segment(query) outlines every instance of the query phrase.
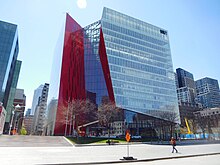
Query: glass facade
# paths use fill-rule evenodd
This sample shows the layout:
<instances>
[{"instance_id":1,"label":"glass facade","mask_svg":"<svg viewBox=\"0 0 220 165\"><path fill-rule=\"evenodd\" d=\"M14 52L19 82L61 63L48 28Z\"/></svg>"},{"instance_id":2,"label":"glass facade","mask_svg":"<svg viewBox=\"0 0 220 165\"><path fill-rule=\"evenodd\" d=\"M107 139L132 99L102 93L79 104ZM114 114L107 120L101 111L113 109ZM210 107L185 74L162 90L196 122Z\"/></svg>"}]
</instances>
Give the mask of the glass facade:
<instances>
[{"instance_id":1,"label":"glass facade","mask_svg":"<svg viewBox=\"0 0 220 165\"><path fill-rule=\"evenodd\" d=\"M65 118L61 109L61 107L66 107L68 102L72 100L79 99L85 99L86 95L85 89L84 62L84 45L83 40L84 36L83 34L83 30L79 24L67 14L64 29L61 33L56 49L51 76L51 88L49 91L49 99L48 97L50 107L48 107L48 114L51 114L51 112L56 112L54 120L55 125L51 127L55 129L52 132L56 135L63 135L65 127L64 122ZM51 105L56 102L57 99L57 106ZM56 108L54 111L54 106ZM48 132L51 132L49 129Z\"/></svg>"},{"instance_id":2,"label":"glass facade","mask_svg":"<svg viewBox=\"0 0 220 165\"><path fill-rule=\"evenodd\" d=\"M18 79L21 65L21 61L17 61L17 58L19 50L18 38L17 29L17 25L1 21L0 22L0 69L1 67L0 76L0 102L3 102L3 106L6 108L7 114L6 119L6 123L4 129L6 131L8 130L10 118L11 118L11 114L13 103L15 91L17 84Z\"/></svg>"},{"instance_id":3,"label":"glass facade","mask_svg":"<svg viewBox=\"0 0 220 165\"><path fill-rule=\"evenodd\" d=\"M179 68L177 68L176 71L178 82L178 86L179 88L183 87L187 87L186 86L191 88L195 88L195 84L193 74L183 69Z\"/></svg>"},{"instance_id":4,"label":"glass facade","mask_svg":"<svg viewBox=\"0 0 220 165\"><path fill-rule=\"evenodd\" d=\"M16 60L16 64L14 73L12 82L10 90L10 94L9 95L7 104L6 108L8 111L7 110L6 120L5 120L8 124L10 121L11 115L12 113L10 112L12 112L14 100L16 91L17 85L18 80L21 66L22 62L18 60Z\"/></svg>"},{"instance_id":5,"label":"glass facade","mask_svg":"<svg viewBox=\"0 0 220 165\"><path fill-rule=\"evenodd\" d=\"M12 72L15 65L15 60L13 59L17 59L18 51L19 51L18 44L17 27L18 26L13 24L1 21L0 22L0 66L1 70L0 75L0 101L3 102L4 95L6 88L6 86L9 80L12 81Z\"/></svg>"},{"instance_id":6,"label":"glass facade","mask_svg":"<svg viewBox=\"0 0 220 165\"><path fill-rule=\"evenodd\" d=\"M49 92L48 117L50 123L54 123L47 131L55 135L64 135L65 123L61 122L66 119L59 107L63 106L67 106L66 102L77 99L88 99L94 103L97 107L102 103L106 101L111 101L123 110L123 121L116 121L119 123L112 123L112 125L121 125L120 129L114 131L121 132L122 128L125 130L125 125L130 128L138 127L139 129L134 130L135 134L139 134L139 132L145 132L152 124L156 117L161 118L161 114L168 112L175 113L179 115L175 82L171 57L168 35L167 31L139 20L133 18L110 9L104 8L102 19L83 28L73 19L67 13L65 27L60 39L59 39L55 56L51 79L51 88ZM51 118L54 112L55 116Z\"/></svg>"},{"instance_id":7,"label":"glass facade","mask_svg":"<svg viewBox=\"0 0 220 165\"><path fill-rule=\"evenodd\" d=\"M101 21L105 42L108 60L109 64L113 87L116 104L124 109L148 115L160 117L161 112L167 111L179 113L178 108L176 90L170 49L168 35L167 31L139 20L118 12L107 8L104 9Z\"/></svg>"},{"instance_id":8,"label":"glass facade","mask_svg":"<svg viewBox=\"0 0 220 165\"><path fill-rule=\"evenodd\" d=\"M85 49L84 53L85 59L84 58L85 64L85 72L86 92L86 96L96 104L101 104L102 100L107 97L108 97L108 93L104 77L104 75L101 62L99 53L100 33L100 21L98 21L84 28L84 45Z\"/></svg>"},{"instance_id":9,"label":"glass facade","mask_svg":"<svg viewBox=\"0 0 220 165\"><path fill-rule=\"evenodd\" d=\"M196 81L197 99L198 102L202 104L203 108L211 108L220 107L220 93L218 81L214 79L206 77L206 78L201 79Z\"/></svg>"},{"instance_id":10,"label":"glass facade","mask_svg":"<svg viewBox=\"0 0 220 165\"><path fill-rule=\"evenodd\" d=\"M176 71L176 77L177 87L178 101L181 102L195 103L196 92L196 88L194 79L193 74L181 68L177 68Z\"/></svg>"}]
</instances>

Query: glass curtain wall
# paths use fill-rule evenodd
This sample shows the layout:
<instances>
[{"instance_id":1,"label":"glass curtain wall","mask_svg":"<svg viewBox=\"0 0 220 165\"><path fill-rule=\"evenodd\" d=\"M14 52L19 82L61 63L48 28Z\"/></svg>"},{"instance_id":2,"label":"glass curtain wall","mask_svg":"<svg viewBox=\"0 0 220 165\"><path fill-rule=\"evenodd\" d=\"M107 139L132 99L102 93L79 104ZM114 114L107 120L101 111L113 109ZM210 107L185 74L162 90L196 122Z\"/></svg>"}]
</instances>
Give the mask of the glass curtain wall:
<instances>
[{"instance_id":1,"label":"glass curtain wall","mask_svg":"<svg viewBox=\"0 0 220 165\"><path fill-rule=\"evenodd\" d=\"M104 9L101 21L106 47L108 60L110 69L114 93L117 105L131 111L152 116L161 117L163 113L172 112L179 114L177 100L175 82L168 36L168 32L165 30L126 15L107 8Z\"/></svg>"},{"instance_id":2,"label":"glass curtain wall","mask_svg":"<svg viewBox=\"0 0 220 165\"><path fill-rule=\"evenodd\" d=\"M100 105L103 101L108 100L109 100L108 92L107 89L102 66L100 58L99 50L100 36L100 21L98 21L94 23L85 27L84 30L84 50L85 70L85 77L87 98L93 101L96 105Z\"/></svg>"}]
</instances>

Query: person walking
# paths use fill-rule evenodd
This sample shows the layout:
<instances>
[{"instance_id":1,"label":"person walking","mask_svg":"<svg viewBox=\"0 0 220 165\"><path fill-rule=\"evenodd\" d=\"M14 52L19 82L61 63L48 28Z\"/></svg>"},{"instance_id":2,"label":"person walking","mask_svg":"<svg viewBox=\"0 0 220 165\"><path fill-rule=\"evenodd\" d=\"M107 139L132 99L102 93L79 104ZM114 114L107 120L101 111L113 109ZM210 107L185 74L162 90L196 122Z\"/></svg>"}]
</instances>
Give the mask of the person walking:
<instances>
[{"instance_id":1,"label":"person walking","mask_svg":"<svg viewBox=\"0 0 220 165\"><path fill-rule=\"evenodd\" d=\"M175 149L176 153L178 153L178 150L175 148L176 144L176 140L172 137L170 142L173 148L172 152L173 154Z\"/></svg>"}]
</instances>

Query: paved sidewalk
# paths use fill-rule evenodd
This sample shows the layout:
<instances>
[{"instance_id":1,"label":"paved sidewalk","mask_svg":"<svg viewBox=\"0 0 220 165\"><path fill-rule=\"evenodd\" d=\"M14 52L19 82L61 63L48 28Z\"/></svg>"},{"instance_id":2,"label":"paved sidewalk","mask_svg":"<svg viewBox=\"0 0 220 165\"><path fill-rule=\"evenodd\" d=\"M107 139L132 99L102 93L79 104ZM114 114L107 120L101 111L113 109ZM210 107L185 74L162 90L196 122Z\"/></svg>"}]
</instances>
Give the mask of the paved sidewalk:
<instances>
[{"instance_id":1,"label":"paved sidewalk","mask_svg":"<svg viewBox=\"0 0 220 165\"><path fill-rule=\"evenodd\" d=\"M119 160L126 156L127 156L127 145L104 145L100 146L90 146L78 147L74 146L70 147L0 147L0 159L1 165L10 164L29 164L27 165L34 164L103 164L107 163L109 164L126 162ZM139 144L129 145L129 156L132 156L138 160L136 161L144 161L151 160L168 159L178 157L184 157L208 154L213 154L220 157L220 144L210 144L196 145L176 146L180 153L171 153L172 148L168 145L161 145Z\"/></svg>"},{"instance_id":2,"label":"paved sidewalk","mask_svg":"<svg viewBox=\"0 0 220 165\"><path fill-rule=\"evenodd\" d=\"M13 135L0 135L0 147L59 147L72 146L64 137L60 136L31 136ZM0 163L1 165L1 161Z\"/></svg>"}]
</instances>

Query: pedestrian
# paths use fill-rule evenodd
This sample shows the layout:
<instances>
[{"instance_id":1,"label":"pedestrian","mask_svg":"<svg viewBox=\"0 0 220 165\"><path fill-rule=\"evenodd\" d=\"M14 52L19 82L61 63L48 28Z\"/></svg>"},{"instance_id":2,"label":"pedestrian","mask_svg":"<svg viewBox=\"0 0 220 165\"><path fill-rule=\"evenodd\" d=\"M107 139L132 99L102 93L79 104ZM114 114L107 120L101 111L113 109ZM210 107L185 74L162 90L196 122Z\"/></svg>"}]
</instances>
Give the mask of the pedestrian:
<instances>
[{"instance_id":1,"label":"pedestrian","mask_svg":"<svg viewBox=\"0 0 220 165\"><path fill-rule=\"evenodd\" d=\"M176 153L178 153L178 150L175 148L176 144L176 140L172 137L170 142L173 148L172 152L173 154L175 149Z\"/></svg>"}]
</instances>

